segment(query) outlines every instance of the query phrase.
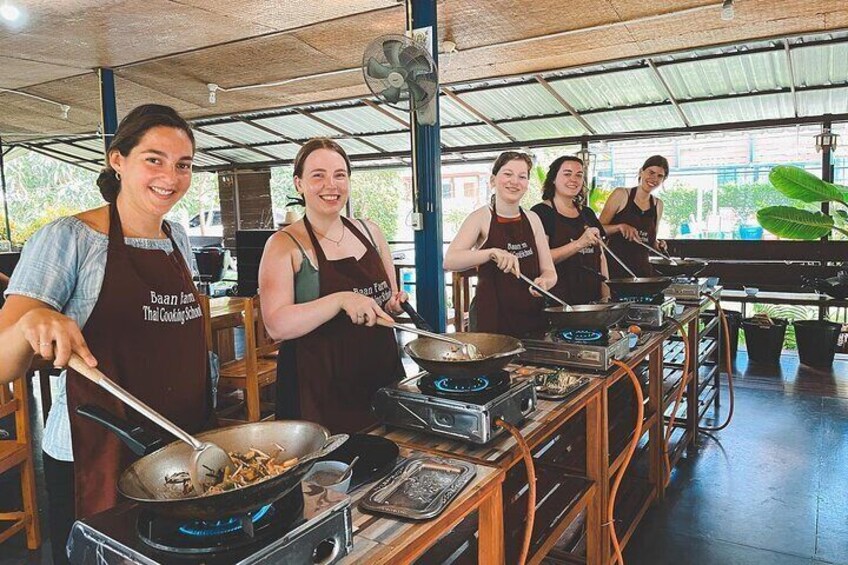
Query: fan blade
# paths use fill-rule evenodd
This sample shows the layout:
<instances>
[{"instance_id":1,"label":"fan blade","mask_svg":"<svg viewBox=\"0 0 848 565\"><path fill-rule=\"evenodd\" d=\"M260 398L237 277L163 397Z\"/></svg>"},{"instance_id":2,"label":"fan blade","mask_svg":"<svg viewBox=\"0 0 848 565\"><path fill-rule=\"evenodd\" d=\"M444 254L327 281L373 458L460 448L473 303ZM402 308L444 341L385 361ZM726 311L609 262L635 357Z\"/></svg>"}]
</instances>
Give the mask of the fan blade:
<instances>
[{"instance_id":1,"label":"fan blade","mask_svg":"<svg viewBox=\"0 0 848 565\"><path fill-rule=\"evenodd\" d=\"M404 63L404 68L406 68L409 73L429 73L431 69L431 65L429 60L424 56L420 56L414 59L413 59L408 62Z\"/></svg>"},{"instance_id":2,"label":"fan blade","mask_svg":"<svg viewBox=\"0 0 848 565\"><path fill-rule=\"evenodd\" d=\"M392 70L392 68L382 64L372 57L368 61L366 71L368 76L378 79L384 79L388 77Z\"/></svg>"},{"instance_id":3,"label":"fan blade","mask_svg":"<svg viewBox=\"0 0 848 565\"><path fill-rule=\"evenodd\" d=\"M381 92L381 96L384 97L387 102L391 103L395 103L399 102L401 94L401 89L396 87L389 87Z\"/></svg>"},{"instance_id":4,"label":"fan blade","mask_svg":"<svg viewBox=\"0 0 848 565\"><path fill-rule=\"evenodd\" d=\"M430 94L426 89L414 82L408 82L407 85L411 94L411 97L414 102L413 105L415 107L422 105L429 100Z\"/></svg>"},{"instance_id":5,"label":"fan blade","mask_svg":"<svg viewBox=\"0 0 848 565\"><path fill-rule=\"evenodd\" d=\"M392 67L396 67L400 66L399 56L403 43L398 40L389 39L389 40L384 41L382 45L384 53L388 62Z\"/></svg>"}]
</instances>

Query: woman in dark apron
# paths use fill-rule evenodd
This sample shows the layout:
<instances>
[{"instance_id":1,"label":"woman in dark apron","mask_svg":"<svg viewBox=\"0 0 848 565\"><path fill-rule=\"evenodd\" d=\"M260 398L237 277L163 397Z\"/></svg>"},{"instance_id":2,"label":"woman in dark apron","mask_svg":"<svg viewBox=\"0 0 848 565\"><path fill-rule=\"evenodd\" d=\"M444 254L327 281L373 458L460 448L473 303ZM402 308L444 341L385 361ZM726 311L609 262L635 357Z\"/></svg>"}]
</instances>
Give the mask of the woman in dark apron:
<instances>
[{"instance_id":1,"label":"woman in dark apron","mask_svg":"<svg viewBox=\"0 0 848 565\"><path fill-rule=\"evenodd\" d=\"M669 163L663 156L655 155L647 159L639 171L639 184L633 188L617 188L606 202L600 217L600 221L610 238L609 248L639 277L649 277L654 275L649 259L649 250L637 243L638 241L663 251L667 248L665 242L657 239L657 230L662 214L662 201L650 194L662 184L669 174ZM615 261L611 261L609 267L611 278L626 278L631 276Z\"/></svg>"},{"instance_id":2,"label":"woman in dark apron","mask_svg":"<svg viewBox=\"0 0 848 565\"><path fill-rule=\"evenodd\" d=\"M547 327L542 312L544 300L526 283L517 276L523 274L545 289L551 288L557 280L546 237L540 220L533 211L525 212L519 205L527 190L532 160L524 153L504 152L494 162L490 184L495 189L490 206L485 206L475 211L466 219L449 247L445 257L444 266L446 270L461 271L478 267L477 290L473 306L472 330L523 337Z\"/></svg>"},{"instance_id":3,"label":"woman in dark apron","mask_svg":"<svg viewBox=\"0 0 848 565\"><path fill-rule=\"evenodd\" d=\"M609 295L601 277L608 276L605 257L598 243L603 234L603 228L591 208L585 206L583 162L577 157L565 155L555 159L549 169L543 185L543 201L531 208L540 218L547 234L552 257L557 273L557 283L550 291L570 304L585 304L598 301Z\"/></svg>"},{"instance_id":4,"label":"woman in dark apron","mask_svg":"<svg viewBox=\"0 0 848 565\"><path fill-rule=\"evenodd\" d=\"M188 124L170 108L150 104L133 110L121 123L108 149L108 164L97 181L109 205L77 215L82 238L108 238L102 282L97 298L81 330L73 319L60 314L54 306L23 295L11 294L0 316L0 336L12 347L4 349L0 364L18 374L26 370L34 353L55 361L56 366L65 366L71 351L78 353L90 366L96 366L123 387L189 432L199 432L210 416L206 369L206 354L202 314L188 265L164 216L184 195L190 186L194 139ZM73 451L72 480L68 475L71 466L45 461L54 562L65 562L64 549L72 521L108 509L118 502L116 484L121 472L134 458L115 436L101 426L77 416L76 407L92 403L148 426L148 422L126 408L121 402L70 369L66 377L67 403ZM155 248L160 241L170 241L171 253ZM86 261L80 260L79 281L85 280ZM71 244L71 249L81 250L84 244L80 241ZM0 379L9 378L5 370Z\"/></svg>"},{"instance_id":5,"label":"woman in dark apron","mask_svg":"<svg viewBox=\"0 0 848 565\"><path fill-rule=\"evenodd\" d=\"M388 312L399 313L406 294L398 291L388 244L377 226L369 222L350 220L342 216L349 194L350 163L343 149L329 139L314 139L305 144L295 159L294 174L295 186L303 198L306 209L305 217L269 238L260 264L259 285L264 320L270 335L284 341L278 359L277 386L277 419L300 418L320 423L334 432L357 432L375 422L371 412L371 400L377 389L403 377L403 370L393 329L375 326L378 318L393 321Z\"/></svg>"}]
</instances>

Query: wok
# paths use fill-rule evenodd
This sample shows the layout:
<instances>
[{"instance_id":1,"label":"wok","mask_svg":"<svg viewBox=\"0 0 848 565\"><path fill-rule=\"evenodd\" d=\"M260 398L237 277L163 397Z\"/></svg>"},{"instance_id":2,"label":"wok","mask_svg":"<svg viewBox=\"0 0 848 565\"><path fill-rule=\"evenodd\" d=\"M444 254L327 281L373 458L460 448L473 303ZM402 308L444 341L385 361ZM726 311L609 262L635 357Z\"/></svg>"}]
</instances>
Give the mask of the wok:
<instances>
[{"instance_id":1,"label":"wok","mask_svg":"<svg viewBox=\"0 0 848 565\"><path fill-rule=\"evenodd\" d=\"M214 442L228 452L235 451L245 452L255 447L270 455L278 451L277 443L285 449L283 457L288 458L308 459L279 475L238 489L203 496L183 494L181 485L167 485L164 478L187 470L194 450L182 441L173 442L135 461L120 476L117 487L123 496L140 504L153 513L174 518L215 520L230 516L242 515L276 501L297 487L316 459L327 454L346 441L348 436L344 434L330 436L327 429L315 423L291 420L253 423L207 431L197 435L197 439ZM77 412L104 425L115 433L137 453L145 453L138 441L138 427L120 419L96 406L81 406Z\"/></svg>"},{"instance_id":2,"label":"wok","mask_svg":"<svg viewBox=\"0 0 848 565\"><path fill-rule=\"evenodd\" d=\"M621 303L573 305L570 310L561 306L544 308L544 315L551 325L558 329L571 329L604 330L615 325L627 315L631 302L621 302Z\"/></svg>"},{"instance_id":3,"label":"wok","mask_svg":"<svg viewBox=\"0 0 848 565\"><path fill-rule=\"evenodd\" d=\"M668 277L638 277L634 278L608 279L606 283L612 294L619 298L654 296L667 288L671 284L672 279Z\"/></svg>"},{"instance_id":4,"label":"wok","mask_svg":"<svg viewBox=\"0 0 848 565\"><path fill-rule=\"evenodd\" d=\"M661 275L671 277L681 276L694 277L704 270L708 266L707 262L693 259L678 259L672 262L665 258L651 257L650 262L655 271Z\"/></svg>"},{"instance_id":5,"label":"wok","mask_svg":"<svg viewBox=\"0 0 848 565\"><path fill-rule=\"evenodd\" d=\"M436 375L458 378L466 377L470 378L493 373L502 369L519 354L526 350L518 339L505 335L471 332L446 334L462 342L474 344L482 355L482 359L466 360L446 360L445 356L457 347L448 343L428 338L418 338L406 344L404 350L422 369Z\"/></svg>"}]
</instances>

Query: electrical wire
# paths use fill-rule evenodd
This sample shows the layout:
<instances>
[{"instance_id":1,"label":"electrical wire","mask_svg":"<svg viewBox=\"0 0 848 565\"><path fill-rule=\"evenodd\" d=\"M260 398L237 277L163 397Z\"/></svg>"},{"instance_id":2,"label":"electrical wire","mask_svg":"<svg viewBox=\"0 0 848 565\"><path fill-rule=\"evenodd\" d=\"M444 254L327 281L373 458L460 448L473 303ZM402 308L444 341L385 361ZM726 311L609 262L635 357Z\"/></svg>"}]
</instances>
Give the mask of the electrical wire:
<instances>
[{"instance_id":1,"label":"electrical wire","mask_svg":"<svg viewBox=\"0 0 848 565\"><path fill-rule=\"evenodd\" d=\"M527 520L525 526L525 534L518 563L520 565L525 565L529 552L535 518L536 496L536 476L532 453L528 445L518 429L502 419L498 418L495 422L497 426L501 427L511 434L520 448L527 472L528 484L529 488L528 493L528 497Z\"/></svg>"},{"instance_id":2,"label":"electrical wire","mask_svg":"<svg viewBox=\"0 0 848 565\"><path fill-rule=\"evenodd\" d=\"M665 481L665 487L669 484L671 477L671 467L669 453L669 444L680 404L689 381L690 373L690 360L691 352L687 334L682 323L672 317L668 317L668 321L675 325L679 334L681 335L684 346L684 355L683 374L678 391L676 395L673 410L667 427L663 446L664 462L666 472ZM659 405L663 407L662 400Z\"/></svg>"},{"instance_id":3,"label":"electrical wire","mask_svg":"<svg viewBox=\"0 0 848 565\"><path fill-rule=\"evenodd\" d=\"M615 528L614 509L616 497L625 472L629 465L642 434L644 411L644 397L640 382L630 367L614 358L611 362L625 370L635 389L637 408L636 424L633 439L628 446L624 462L614 480L611 488L607 510L609 515L610 537L615 553L612 564L619 562L624 565L624 560L617 534Z\"/></svg>"},{"instance_id":4,"label":"electrical wire","mask_svg":"<svg viewBox=\"0 0 848 565\"><path fill-rule=\"evenodd\" d=\"M726 317L719 300L707 293L702 294L713 302L721 321L724 338L725 363L728 377L728 386L730 407L726 421L718 426L705 426L697 428L701 431L715 432L725 429L730 423L734 413L735 405L735 401L733 379L733 371L732 362L730 354L730 347L729 326ZM720 394L720 388L715 394Z\"/></svg>"}]
</instances>

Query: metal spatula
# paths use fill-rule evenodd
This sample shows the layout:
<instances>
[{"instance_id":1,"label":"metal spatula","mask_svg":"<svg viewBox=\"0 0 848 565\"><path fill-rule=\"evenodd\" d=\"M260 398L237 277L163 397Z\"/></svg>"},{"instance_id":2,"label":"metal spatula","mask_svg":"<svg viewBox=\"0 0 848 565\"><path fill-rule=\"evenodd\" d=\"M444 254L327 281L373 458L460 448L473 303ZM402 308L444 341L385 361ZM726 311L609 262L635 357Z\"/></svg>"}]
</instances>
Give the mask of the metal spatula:
<instances>
[{"instance_id":1,"label":"metal spatula","mask_svg":"<svg viewBox=\"0 0 848 565\"><path fill-rule=\"evenodd\" d=\"M203 493L210 487L219 482L228 467L232 472L235 467L229 455L220 447L212 443L200 441L154 410L110 379L98 369L89 367L78 355L72 354L69 361L68 366L86 378L90 380L147 418L173 435L191 446L194 450L190 466L188 470L195 492Z\"/></svg>"},{"instance_id":2,"label":"metal spatula","mask_svg":"<svg viewBox=\"0 0 848 565\"><path fill-rule=\"evenodd\" d=\"M449 337L442 334L431 332L417 328L389 322L381 318L377 318L377 325L391 328L450 343L460 348L464 355L470 360L475 360L483 358L476 345L470 343L466 343L454 338Z\"/></svg>"}]
</instances>

